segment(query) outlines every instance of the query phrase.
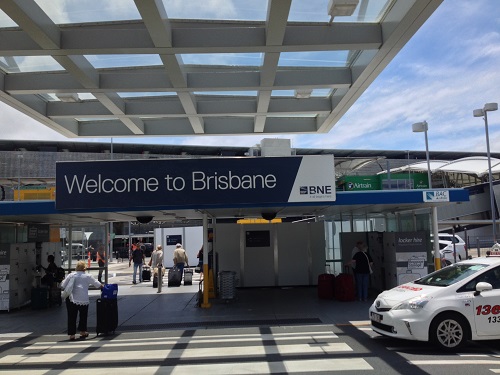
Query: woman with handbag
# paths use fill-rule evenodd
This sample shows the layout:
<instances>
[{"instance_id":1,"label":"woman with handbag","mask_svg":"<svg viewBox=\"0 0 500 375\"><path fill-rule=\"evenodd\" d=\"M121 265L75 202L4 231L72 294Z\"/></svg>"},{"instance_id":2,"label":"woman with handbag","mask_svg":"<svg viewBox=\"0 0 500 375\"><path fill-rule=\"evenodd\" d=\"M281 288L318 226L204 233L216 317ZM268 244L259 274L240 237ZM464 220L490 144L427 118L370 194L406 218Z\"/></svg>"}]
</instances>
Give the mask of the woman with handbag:
<instances>
[{"instance_id":1,"label":"woman with handbag","mask_svg":"<svg viewBox=\"0 0 500 375\"><path fill-rule=\"evenodd\" d=\"M62 282L61 287L63 290L63 297L67 297L66 301L68 321L68 329L67 329L70 341L74 341L77 328L80 332L80 339L85 339L89 334L87 331L87 322L89 303L89 298L88 291L90 285L102 289L103 285L90 274L85 272L87 268L85 261L78 261L74 273L70 273ZM78 328L77 325L77 318L79 314Z\"/></svg>"}]
</instances>

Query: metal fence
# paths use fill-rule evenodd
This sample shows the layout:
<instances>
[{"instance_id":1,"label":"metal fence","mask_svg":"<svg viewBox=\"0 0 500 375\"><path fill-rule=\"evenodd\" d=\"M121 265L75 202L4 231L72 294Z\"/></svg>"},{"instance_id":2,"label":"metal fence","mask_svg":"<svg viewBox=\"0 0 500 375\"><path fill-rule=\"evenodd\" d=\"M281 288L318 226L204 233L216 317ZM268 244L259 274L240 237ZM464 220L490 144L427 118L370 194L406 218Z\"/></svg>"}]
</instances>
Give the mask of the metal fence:
<instances>
[{"instance_id":1,"label":"metal fence","mask_svg":"<svg viewBox=\"0 0 500 375\"><path fill-rule=\"evenodd\" d=\"M468 255L472 257L477 257L486 255L486 251L490 250L495 243L495 242L492 236L467 236L466 240Z\"/></svg>"}]
</instances>

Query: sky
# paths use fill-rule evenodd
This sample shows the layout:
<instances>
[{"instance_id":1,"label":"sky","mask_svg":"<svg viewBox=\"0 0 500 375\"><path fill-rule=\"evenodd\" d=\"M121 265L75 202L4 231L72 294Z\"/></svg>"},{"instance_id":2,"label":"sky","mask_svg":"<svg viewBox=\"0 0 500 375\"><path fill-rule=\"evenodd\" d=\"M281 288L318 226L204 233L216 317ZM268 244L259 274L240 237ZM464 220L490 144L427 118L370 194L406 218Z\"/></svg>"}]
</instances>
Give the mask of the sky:
<instances>
[{"instance_id":1,"label":"sky","mask_svg":"<svg viewBox=\"0 0 500 375\"><path fill-rule=\"evenodd\" d=\"M376 150L425 150L425 138L423 133L412 133L412 123L428 121L428 142L430 151L461 151L486 152L485 124L483 119L473 117L472 112L490 102L500 103L500 14L498 0L444 0L440 6L328 134L300 135L214 136L158 138L113 138L114 143L148 143L174 145L253 146L265 138L286 138L292 140L292 146L298 148ZM41 140L76 141L76 138L67 138L0 102L0 138L6 140ZM491 152L500 152L500 111L488 112L488 126ZM86 142L94 141L109 142L108 139L81 139Z\"/></svg>"}]
</instances>

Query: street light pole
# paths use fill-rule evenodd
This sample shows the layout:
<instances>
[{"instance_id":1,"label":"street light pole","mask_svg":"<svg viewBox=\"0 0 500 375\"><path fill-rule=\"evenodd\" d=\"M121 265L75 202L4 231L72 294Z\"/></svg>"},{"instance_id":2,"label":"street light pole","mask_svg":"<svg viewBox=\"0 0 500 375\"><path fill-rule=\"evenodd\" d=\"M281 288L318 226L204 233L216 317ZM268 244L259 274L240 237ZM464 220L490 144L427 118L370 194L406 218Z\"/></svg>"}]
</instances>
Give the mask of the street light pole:
<instances>
[{"instance_id":1,"label":"street light pole","mask_svg":"<svg viewBox=\"0 0 500 375\"><path fill-rule=\"evenodd\" d=\"M20 192L21 182L21 160L23 157L22 153L17 155L18 159L18 184L17 197L17 201L20 201L20 196L21 196Z\"/></svg>"},{"instance_id":2,"label":"street light pole","mask_svg":"<svg viewBox=\"0 0 500 375\"><path fill-rule=\"evenodd\" d=\"M439 234L437 208L436 206L432 206L432 231L434 240L433 243L435 270L441 269L441 259L439 245ZM425 138L427 168L429 189L432 189L432 177L431 172L430 161L427 132L428 130L428 123L424 121L412 125L412 132L424 132Z\"/></svg>"},{"instance_id":3,"label":"street light pole","mask_svg":"<svg viewBox=\"0 0 500 375\"><path fill-rule=\"evenodd\" d=\"M492 221L492 226L493 240L495 244L497 242L496 231L496 211L494 201L494 194L492 173L491 162L490 149L489 138L488 125L487 112L492 111L498 110L498 103L486 103L482 109L477 109L473 111L473 117L484 117L487 150L488 170L489 185L490 201L490 205Z\"/></svg>"}]
</instances>

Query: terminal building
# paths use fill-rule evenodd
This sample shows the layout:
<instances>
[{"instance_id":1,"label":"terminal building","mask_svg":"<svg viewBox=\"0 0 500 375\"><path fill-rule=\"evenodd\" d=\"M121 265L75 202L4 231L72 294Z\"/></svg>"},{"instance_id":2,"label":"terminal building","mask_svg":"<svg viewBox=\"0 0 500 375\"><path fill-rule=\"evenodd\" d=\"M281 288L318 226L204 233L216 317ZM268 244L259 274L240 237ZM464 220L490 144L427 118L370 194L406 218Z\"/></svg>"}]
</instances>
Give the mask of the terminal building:
<instances>
[{"instance_id":1,"label":"terminal building","mask_svg":"<svg viewBox=\"0 0 500 375\"><path fill-rule=\"evenodd\" d=\"M327 264L334 273L342 272L356 241L363 240L371 247L377 265L372 280L374 288L384 289L432 270L431 234L443 230L467 230L468 236L483 237L496 212L490 211L483 176L461 168L433 173L430 182L425 171L409 162L426 160L422 152L293 149L287 141L268 138L293 134L320 134L329 132L432 14L443 0L325 0L318 3L296 0L253 2L234 2L232 15L215 18L200 14L208 3L186 2L179 8L166 1L129 1L117 13L82 1L64 7L47 2L3 0L0 6L0 100L67 138L133 138L135 144L2 141L0 145L0 265L5 293L2 310L28 303L33 264L41 264L51 252L69 268L90 246L105 244L110 257L120 254L113 249L129 246L134 237L154 242L181 238L187 244L195 233L182 228L202 227L201 238L192 241L195 252L202 246L212 252L213 276L224 269L237 273L240 287L268 287L315 284ZM254 135L262 136L261 144L250 148L147 145L140 141L147 137ZM431 160L448 162L475 155L468 153L433 153ZM406 265L395 256L400 252L407 258Z\"/></svg>"},{"instance_id":2,"label":"terminal building","mask_svg":"<svg viewBox=\"0 0 500 375\"><path fill-rule=\"evenodd\" d=\"M204 212L209 212L207 224L211 238L207 247L216 250L215 269L237 272L239 287L262 287L315 285L317 277L328 264L333 272L340 273L350 257L351 250L359 239L367 242L377 265L372 280L372 288L383 290L409 278L422 275L419 270L399 270L393 257L400 249L393 245L395 236L422 235L422 246L411 247L411 256L419 255L426 272L433 267L431 232L431 207L422 202L422 191L428 190L427 170L417 170L425 157L425 152L413 151L325 150L292 148L288 139L263 139L261 143L249 148L237 147L178 146L145 144L25 141L0 141L0 182L3 193L0 233L4 249L24 247L26 253L33 252L30 262L44 263L47 254L52 254L69 269L77 259L89 259L88 248L96 248L111 236L113 240L108 242L111 257L128 257L129 246L137 240L147 243L163 245L168 251L178 242L183 242L192 260L203 243ZM187 161L215 163L219 160L279 160L304 156L331 156L331 167L335 172L337 202L302 206L283 204L279 207L263 204L255 207L252 203L229 204L221 202L193 210L190 203L180 207L163 203L163 209L134 207L129 203L121 208L56 210L56 164L96 162ZM488 185L472 173L443 172L433 171L432 176L434 189L451 192L449 201L438 205L439 231L457 234L467 241L469 247L492 246ZM485 158L482 153L436 152L430 156L448 164L464 158ZM18 298L19 305L29 300L28 285L34 281L26 275L26 292ZM417 192L416 198L405 195ZM10 309L16 305L11 300Z\"/></svg>"}]
</instances>

